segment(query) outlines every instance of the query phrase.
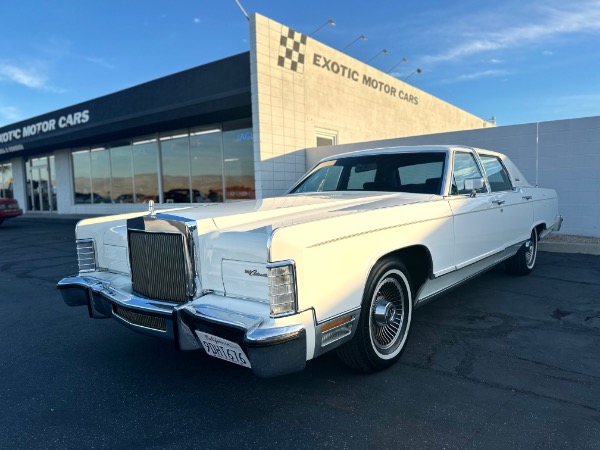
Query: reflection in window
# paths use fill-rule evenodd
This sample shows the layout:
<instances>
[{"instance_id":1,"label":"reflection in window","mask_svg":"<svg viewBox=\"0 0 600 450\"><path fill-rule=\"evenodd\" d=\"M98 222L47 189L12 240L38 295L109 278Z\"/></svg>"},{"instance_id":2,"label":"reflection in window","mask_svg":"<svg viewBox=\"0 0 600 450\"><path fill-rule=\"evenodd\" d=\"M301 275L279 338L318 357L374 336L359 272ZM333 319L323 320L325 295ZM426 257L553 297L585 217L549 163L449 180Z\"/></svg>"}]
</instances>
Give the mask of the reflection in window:
<instances>
[{"instance_id":1,"label":"reflection in window","mask_svg":"<svg viewBox=\"0 0 600 450\"><path fill-rule=\"evenodd\" d=\"M255 199L253 140L251 127L222 133L219 129L172 132L159 138L142 139L129 143L79 151L72 153L76 204L121 203L144 203L149 200L160 201L159 182L162 176L162 201L166 203L185 203L222 202L226 200Z\"/></svg>"},{"instance_id":2,"label":"reflection in window","mask_svg":"<svg viewBox=\"0 0 600 450\"><path fill-rule=\"evenodd\" d=\"M217 132L199 132L190 134L191 166L192 187L194 191L199 193L197 202L223 202L223 161L222 138L221 134L218 129Z\"/></svg>"},{"instance_id":3,"label":"reflection in window","mask_svg":"<svg viewBox=\"0 0 600 450\"><path fill-rule=\"evenodd\" d=\"M72 154L73 163L75 198L74 200L76 204L87 203L91 203L91 176L90 153L87 149L83 151L79 151Z\"/></svg>"},{"instance_id":4,"label":"reflection in window","mask_svg":"<svg viewBox=\"0 0 600 450\"><path fill-rule=\"evenodd\" d=\"M470 194L472 190L467 185L466 180L479 179L483 179L481 172L473 156L469 153L456 153L454 159L454 176L452 190L451 194L455 195L458 194ZM485 186L476 192L486 192L487 190Z\"/></svg>"},{"instance_id":5,"label":"reflection in window","mask_svg":"<svg viewBox=\"0 0 600 450\"><path fill-rule=\"evenodd\" d=\"M13 198L12 173L12 164L0 164L0 198Z\"/></svg>"},{"instance_id":6,"label":"reflection in window","mask_svg":"<svg viewBox=\"0 0 600 450\"><path fill-rule=\"evenodd\" d=\"M158 192L158 143L156 139L152 139L133 143L133 153L134 175L135 195L130 198L124 198L122 203L128 203L132 202L143 203L148 202L148 200L159 201Z\"/></svg>"},{"instance_id":7,"label":"reflection in window","mask_svg":"<svg viewBox=\"0 0 600 450\"><path fill-rule=\"evenodd\" d=\"M254 170L253 135L251 128L223 132L223 153L226 199L231 200L255 199Z\"/></svg>"},{"instance_id":8,"label":"reflection in window","mask_svg":"<svg viewBox=\"0 0 600 450\"><path fill-rule=\"evenodd\" d=\"M497 157L486 155L479 155L484 166L492 192L508 191L512 190L512 185L506 169Z\"/></svg>"},{"instance_id":9,"label":"reflection in window","mask_svg":"<svg viewBox=\"0 0 600 450\"><path fill-rule=\"evenodd\" d=\"M190 161L189 138L187 134L164 137L161 140L163 179L164 201L167 203L190 203L192 200L190 196Z\"/></svg>"},{"instance_id":10,"label":"reflection in window","mask_svg":"<svg viewBox=\"0 0 600 450\"><path fill-rule=\"evenodd\" d=\"M101 203L110 202L111 194L111 167L109 150L101 148L99 149L92 149L90 154L92 171L92 185L93 199L94 203Z\"/></svg>"},{"instance_id":11,"label":"reflection in window","mask_svg":"<svg viewBox=\"0 0 600 450\"><path fill-rule=\"evenodd\" d=\"M112 196L106 202L112 201L116 203L121 203L124 199L133 197L133 178L132 161L131 144L111 147L110 152L112 180Z\"/></svg>"}]
</instances>

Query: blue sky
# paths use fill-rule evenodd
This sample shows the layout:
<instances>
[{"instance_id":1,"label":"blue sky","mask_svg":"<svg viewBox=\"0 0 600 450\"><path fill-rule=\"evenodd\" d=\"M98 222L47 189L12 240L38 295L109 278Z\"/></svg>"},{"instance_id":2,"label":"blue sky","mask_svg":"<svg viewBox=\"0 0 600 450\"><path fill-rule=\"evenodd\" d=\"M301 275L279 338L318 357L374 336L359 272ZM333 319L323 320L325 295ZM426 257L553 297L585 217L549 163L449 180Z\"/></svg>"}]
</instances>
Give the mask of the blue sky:
<instances>
[{"instance_id":1,"label":"blue sky","mask_svg":"<svg viewBox=\"0 0 600 450\"><path fill-rule=\"evenodd\" d=\"M507 0L500 2L423 0L405 1L303 0L299 2L276 0L240 0L248 13L257 12L309 35L330 17L336 23L335 27L328 25L317 32L313 37L340 51L363 33L368 40L355 42L346 53L365 62L385 48L390 53L378 55L371 64L386 73L404 57L409 60L393 69L392 74L402 80L419 68L423 73L411 75L408 83L485 119L496 116L498 125L503 125L600 115L600 0ZM248 50L248 24L233 0L101 0L2 0L0 7L0 126L107 94L150 80Z\"/></svg>"}]
</instances>

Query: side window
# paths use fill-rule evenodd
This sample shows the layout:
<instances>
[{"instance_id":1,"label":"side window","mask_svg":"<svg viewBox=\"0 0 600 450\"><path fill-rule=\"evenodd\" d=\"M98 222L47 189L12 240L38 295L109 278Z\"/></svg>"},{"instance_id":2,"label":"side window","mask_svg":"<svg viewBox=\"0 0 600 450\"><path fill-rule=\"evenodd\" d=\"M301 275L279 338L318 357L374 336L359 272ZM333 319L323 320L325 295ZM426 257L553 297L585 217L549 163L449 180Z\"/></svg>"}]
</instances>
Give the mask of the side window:
<instances>
[{"instance_id":1,"label":"side window","mask_svg":"<svg viewBox=\"0 0 600 450\"><path fill-rule=\"evenodd\" d=\"M372 183L374 182L377 170L377 165L373 163L374 164L360 164L352 168L350 172L348 181L347 186L347 190L363 190L365 183Z\"/></svg>"},{"instance_id":2,"label":"side window","mask_svg":"<svg viewBox=\"0 0 600 450\"><path fill-rule=\"evenodd\" d=\"M484 182L482 187L477 189L477 183L485 180L472 154L468 153L464 153L456 152L454 158L454 164L453 183L451 191L451 195L460 195L469 194L474 190L477 192L488 192Z\"/></svg>"},{"instance_id":3,"label":"side window","mask_svg":"<svg viewBox=\"0 0 600 450\"><path fill-rule=\"evenodd\" d=\"M332 161L330 165L326 164L314 172L310 174L304 182L300 186L296 188L295 193L310 192L333 191L337 189L340 177L343 167L334 165Z\"/></svg>"},{"instance_id":4,"label":"side window","mask_svg":"<svg viewBox=\"0 0 600 450\"><path fill-rule=\"evenodd\" d=\"M488 155L480 155L480 158L484 166L492 192L508 191L512 190L512 185L507 170L497 157Z\"/></svg>"}]
</instances>

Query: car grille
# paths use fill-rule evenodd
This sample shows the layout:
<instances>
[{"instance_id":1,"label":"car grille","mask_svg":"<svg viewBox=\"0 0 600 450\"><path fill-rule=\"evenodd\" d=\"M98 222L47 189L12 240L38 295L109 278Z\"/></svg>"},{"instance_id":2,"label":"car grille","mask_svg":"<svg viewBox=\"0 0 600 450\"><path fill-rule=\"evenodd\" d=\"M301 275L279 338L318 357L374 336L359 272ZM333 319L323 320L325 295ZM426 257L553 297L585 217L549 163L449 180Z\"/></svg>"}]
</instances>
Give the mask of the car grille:
<instances>
[{"instance_id":1,"label":"car grille","mask_svg":"<svg viewBox=\"0 0 600 450\"><path fill-rule=\"evenodd\" d=\"M134 291L146 297L154 299L182 303L189 300L194 287L190 285L188 262L191 258L187 252L185 235L178 233L148 232L130 229L128 234L132 282L132 286Z\"/></svg>"},{"instance_id":2,"label":"car grille","mask_svg":"<svg viewBox=\"0 0 600 450\"><path fill-rule=\"evenodd\" d=\"M166 331L167 329L166 320L163 318L157 317L128 310L116 305L113 305L113 313L124 320L132 324L141 326L161 331Z\"/></svg>"}]
</instances>

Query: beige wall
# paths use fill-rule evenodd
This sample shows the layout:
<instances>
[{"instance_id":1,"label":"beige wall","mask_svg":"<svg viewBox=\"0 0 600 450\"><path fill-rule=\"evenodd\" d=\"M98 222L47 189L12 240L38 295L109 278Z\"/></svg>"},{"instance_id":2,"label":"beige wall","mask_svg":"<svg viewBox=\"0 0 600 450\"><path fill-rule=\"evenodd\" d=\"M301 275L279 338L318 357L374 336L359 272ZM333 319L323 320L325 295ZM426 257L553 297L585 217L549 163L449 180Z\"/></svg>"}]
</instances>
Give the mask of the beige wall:
<instances>
[{"instance_id":1,"label":"beige wall","mask_svg":"<svg viewBox=\"0 0 600 450\"><path fill-rule=\"evenodd\" d=\"M340 144L371 140L480 128L493 125L481 119L323 44L258 14L254 14L250 20L252 97L257 197L267 197L283 193L306 169L304 148L315 146L315 138L317 130L334 132Z\"/></svg>"}]
</instances>

